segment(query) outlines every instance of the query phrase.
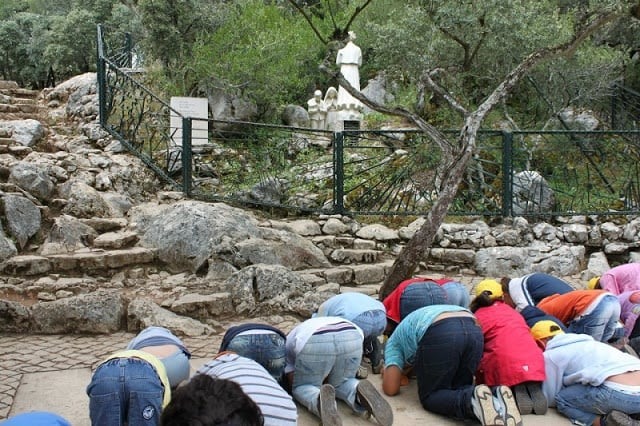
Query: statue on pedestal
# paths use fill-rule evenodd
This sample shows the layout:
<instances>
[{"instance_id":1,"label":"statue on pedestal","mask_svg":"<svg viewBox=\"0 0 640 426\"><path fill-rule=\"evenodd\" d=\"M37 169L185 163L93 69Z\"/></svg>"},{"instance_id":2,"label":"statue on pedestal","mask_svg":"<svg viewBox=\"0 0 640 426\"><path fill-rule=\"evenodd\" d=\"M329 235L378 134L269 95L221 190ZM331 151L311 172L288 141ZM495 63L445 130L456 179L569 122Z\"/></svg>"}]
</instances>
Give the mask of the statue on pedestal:
<instances>
[{"instance_id":1,"label":"statue on pedestal","mask_svg":"<svg viewBox=\"0 0 640 426\"><path fill-rule=\"evenodd\" d=\"M360 91L359 71L359 67L362 63L362 58L361 49L352 42L356 37L354 32L349 31L349 42L343 48L338 51L336 59L336 64L340 66L340 72L344 77L356 90ZM346 91L341 85L338 90L337 104L339 112L339 119L343 121L348 120L361 120L362 116L363 104Z\"/></svg>"}]
</instances>

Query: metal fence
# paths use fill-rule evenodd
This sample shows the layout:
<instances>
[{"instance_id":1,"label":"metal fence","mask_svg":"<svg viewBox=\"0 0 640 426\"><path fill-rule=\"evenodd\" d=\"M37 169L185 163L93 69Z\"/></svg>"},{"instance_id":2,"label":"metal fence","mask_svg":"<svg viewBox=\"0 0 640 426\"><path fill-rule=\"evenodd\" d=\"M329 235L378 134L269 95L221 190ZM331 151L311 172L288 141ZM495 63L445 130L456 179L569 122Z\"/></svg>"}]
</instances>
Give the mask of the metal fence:
<instances>
[{"instance_id":1,"label":"metal fence","mask_svg":"<svg viewBox=\"0 0 640 426\"><path fill-rule=\"evenodd\" d=\"M445 166L439 147L421 132L413 130L353 130L335 133L309 129L253 123L206 120L184 117L147 89L115 60L110 59L100 27L98 33L98 79L101 125L140 158L166 182L194 198L275 209L333 214L425 215L438 196ZM553 131L529 131L517 132L479 131L476 151L449 212L456 215L525 216L588 214L637 214L640 209L640 132L619 130L607 132ZM459 131L446 131L453 140Z\"/></svg>"}]
</instances>

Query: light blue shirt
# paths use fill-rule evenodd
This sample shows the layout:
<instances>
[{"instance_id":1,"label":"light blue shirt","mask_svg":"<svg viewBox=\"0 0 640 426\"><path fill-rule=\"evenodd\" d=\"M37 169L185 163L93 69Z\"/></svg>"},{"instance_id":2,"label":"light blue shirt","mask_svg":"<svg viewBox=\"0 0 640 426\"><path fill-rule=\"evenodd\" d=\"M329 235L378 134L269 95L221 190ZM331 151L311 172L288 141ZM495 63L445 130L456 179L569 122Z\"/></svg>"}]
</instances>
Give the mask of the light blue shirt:
<instances>
[{"instance_id":1,"label":"light blue shirt","mask_svg":"<svg viewBox=\"0 0 640 426\"><path fill-rule=\"evenodd\" d=\"M191 354L184 345L182 341L169 330L163 327L155 326L149 326L143 330L129 342L127 349L134 350L138 350L144 347L151 346L158 346L172 344L179 347L189 359Z\"/></svg>"},{"instance_id":2,"label":"light blue shirt","mask_svg":"<svg viewBox=\"0 0 640 426\"><path fill-rule=\"evenodd\" d=\"M438 316L445 312L470 311L457 305L431 305L419 309L411 313L401 321L386 343L384 354L385 360L385 367L394 365L402 369L406 366L413 365L419 341L420 341L429 327Z\"/></svg>"},{"instance_id":3,"label":"light blue shirt","mask_svg":"<svg viewBox=\"0 0 640 426\"><path fill-rule=\"evenodd\" d=\"M383 303L369 296L358 292L348 292L334 296L327 300L319 306L316 316L322 317L329 316L334 316L346 319L351 321L364 312L376 310L381 310L386 313Z\"/></svg>"}]
</instances>

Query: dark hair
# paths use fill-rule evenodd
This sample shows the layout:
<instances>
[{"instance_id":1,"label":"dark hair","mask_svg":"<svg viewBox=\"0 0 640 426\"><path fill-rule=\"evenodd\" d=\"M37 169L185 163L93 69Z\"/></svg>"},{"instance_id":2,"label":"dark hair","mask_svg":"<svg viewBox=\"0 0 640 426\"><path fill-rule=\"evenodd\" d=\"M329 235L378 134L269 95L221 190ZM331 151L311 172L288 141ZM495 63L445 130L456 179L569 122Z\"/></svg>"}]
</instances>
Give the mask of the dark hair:
<instances>
[{"instance_id":1,"label":"dark hair","mask_svg":"<svg viewBox=\"0 0 640 426\"><path fill-rule=\"evenodd\" d=\"M161 417L161 426L263 426L264 420L259 407L242 389L238 384L230 380L214 378L205 374L197 374L186 384L180 387L173 393L171 401L163 411Z\"/></svg>"},{"instance_id":2,"label":"dark hair","mask_svg":"<svg viewBox=\"0 0 640 426\"><path fill-rule=\"evenodd\" d=\"M500 282L502 288L503 294L509 294L509 284L511 280L509 277L502 277L500 281Z\"/></svg>"},{"instance_id":3,"label":"dark hair","mask_svg":"<svg viewBox=\"0 0 640 426\"><path fill-rule=\"evenodd\" d=\"M492 292L485 290L471 301L469 306L469 310L474 313L480 308L490 306L496 301L492 298Z\"/></svg>"}]
</instances>

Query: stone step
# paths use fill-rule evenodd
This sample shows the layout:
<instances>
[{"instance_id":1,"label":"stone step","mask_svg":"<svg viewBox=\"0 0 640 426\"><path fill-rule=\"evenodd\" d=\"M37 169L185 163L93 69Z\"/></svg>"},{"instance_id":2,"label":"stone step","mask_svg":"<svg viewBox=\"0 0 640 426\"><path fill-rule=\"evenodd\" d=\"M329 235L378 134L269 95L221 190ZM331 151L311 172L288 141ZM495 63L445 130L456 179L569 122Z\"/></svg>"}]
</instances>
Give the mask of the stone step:
<instances>
[{"instance_id":1,"label":"stone step","mask_svg":"<svg viewBox=\"0 0 640 426\"><path fill-rule=\"evenodd\" d=\"M0 80L0 90L13 89L18 89L20 88L17 82L8 80Z\"/></svg>"},{"instance_id":2,"label":"stone step","mask_svg":"<svg viewBox=\"0 0 640 426\"><path fill-rule=\"evenodd\" d=\"M15 256L9 259L0 266L0 273L16 276L31 276L55 273L66 273L72 271L79 271L83 273L100 272L139 265L153 263L156 259L156 250L139 247L117 250L102 250L98 249L72 252L68 254L58 254L45 256L31 255L25 255Z\"/></svg>"},{"instance_id":3,"label":"stone step","mask_svg":"<svg viewBox=\"0 0 640 426\"><path fill-rule=\"evenodd\" d=\"M19 88L0 88L0 93L15 98L25 98L34 99L38 97L41 91L36 90L26 89L17 87Z\"/></svg>"},{"instance_id":4,"label":"stone step","mask_svg":"<svg viewBox=\"0 0 640 426\"><path fill-rule=\"evenodd\" d=\"M304 279L315 287L329 283L336 283L340 285L355 286L361 286L381 283L386 277L393 263L392 259L387 261L370 264L358 264L344 265L328 268L311 269L296 271L298 274L302 275Z\"/></svg>"}]
</instances>

